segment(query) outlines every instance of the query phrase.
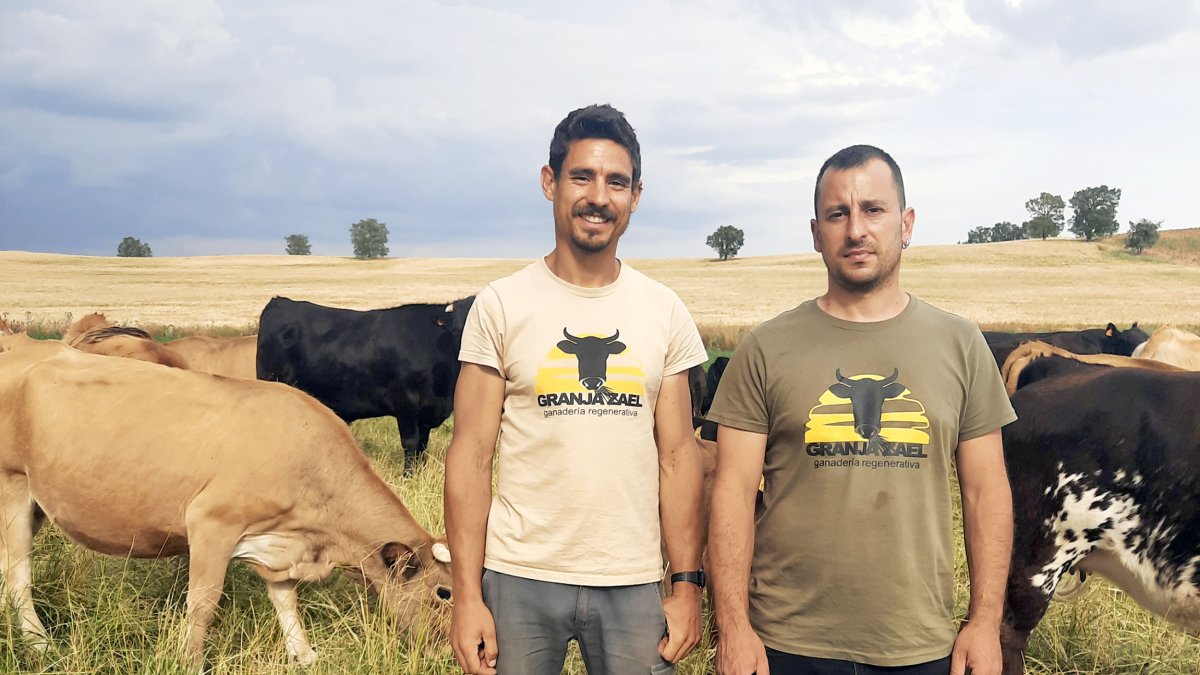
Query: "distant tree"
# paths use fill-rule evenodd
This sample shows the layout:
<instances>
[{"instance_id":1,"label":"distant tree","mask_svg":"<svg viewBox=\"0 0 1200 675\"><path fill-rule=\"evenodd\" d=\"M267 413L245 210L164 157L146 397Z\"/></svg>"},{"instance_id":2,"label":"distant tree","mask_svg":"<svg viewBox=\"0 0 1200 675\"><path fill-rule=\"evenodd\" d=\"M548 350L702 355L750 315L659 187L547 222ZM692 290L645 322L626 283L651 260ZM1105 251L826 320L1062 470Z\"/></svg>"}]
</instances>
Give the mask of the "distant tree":
<instances>
[{"instance_id":1,"label":"distant tree","mask_svg":"<svg viewBox=\"0 0 1200 675\"><path fill-rule=\"evenodd\" d=\"M985 226L979 226L972 229L968 232L967 240L965 243L970 244L983 243L987 243L991 241L992 233L992 228Z\"/></svg>"},{"instance_id":2,"label":"distant tree","mask_svg":"<svg viewBox=\"0 0 1200 675\"><path fill-rule=\"evenodd\" d=\"M286 253L289 255L311 255L311 247L307 235L301 234L291 234L286 237Z\"/></svg>"},{"instance_id":3,"label":"distant tree","mask_svg":"<svg viewBox=\"0 0 1200 675\"><path fill-rule=\"evenodd\" d=\"M385 257L390 253L387 245L388 231L386 224L379 222L372 218L361 220L350 227L351 240L355 257L359 259L372 259Z\"/></svg>"},{"instance_id":4,"label":"distant tree","mask_svg":"<svg viewBox=\"0 0 1200 675\"><path fill-rule=\"evenodd\" d=\"M719 227L706 238L706 245L714 249L719 256L720 260L726 260L737 255L744 243L744 232L739 228L727 224Z\"/></svg>"},{"instance_id":5,"label":"distant tree","mask_svg":"<svg viewBox=\"0 0 1200 675\"><path fill-rule=\"evenodd\" d=\"M136 238L127 236L118 244L117 253L117 257L152 257L152 252L150 246Z\"/></svg>"},{"instance_id":6,"label":"distant tree","mask_svg":"<svg viewBox=\"0 0 1200 675\"><path fill-rule=\"evenodd\" d=\"M1154 246L1159 241L1161 221L1156 222L1146 219L1142 219L1135 223L1130 221L1130 231L1125 246L1135 254L1140 255L1143 250Z\"/></svg>"},{"instance_id":7,"label":"distant tree","mask_svg":"<svg viewBox=\"0 0 1200 675\"><path fill-rule=\"evenodd\" d=\"M1065 203L1061 196L1043 192L1040 196L1029 200L1025 203L1025 207L1032 218L1022 224L1028 238L1039 238L1044 240L1049 237L1058 236L1062 232L1065 222L1064 213Z\"/></svg>"},{"instance_id":8,"label":"distant tree","mask_svg":"<svg viewBox=\"0 0 1200 675\"><path fill-rule=\"evenodd\" d=\"M1116 218L1116 213L1122 190L1101 185L1082 189L1074 193L1070 200L1070 205L1073 210L1072 224L1069 228L1071 232L1087 241L1116 234L1119 229L1119 224Z\"/></svg>"},{"instance_id":9,"label":"distant tree","mask_svg":"<svg viewBox=\"0 0 1200 675\"><path fill-rule=\"evenodd\" d=\"M995 224L991 229L991 241L995 242L1021 240L1027 238L1025 231L1022 227L1008 221L1003 221Z\"/></svg>"}]
</instances>

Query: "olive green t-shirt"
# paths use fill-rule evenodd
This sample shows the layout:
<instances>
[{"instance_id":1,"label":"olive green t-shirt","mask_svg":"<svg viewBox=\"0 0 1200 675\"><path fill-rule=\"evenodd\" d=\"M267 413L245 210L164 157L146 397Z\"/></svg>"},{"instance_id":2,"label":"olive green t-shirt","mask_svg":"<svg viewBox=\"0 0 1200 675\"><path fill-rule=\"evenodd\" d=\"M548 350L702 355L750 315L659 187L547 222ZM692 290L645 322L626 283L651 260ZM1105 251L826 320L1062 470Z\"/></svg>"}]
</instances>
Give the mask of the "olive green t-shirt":
<instances>
[{"instance_id":1,"label":"olive green t-shirt","mask_svg":"<svg viewBox=\"0 0 1200 675\"><path fill-rule=\"evenodd\" d=\"M856 323L833 318L811 300L757 327L740 344L723 375L709 418L725 426L767 435L764 499L758 513L750 585L750 615L754 628L767 646L782 652L887 666L912 665L948 656L956 634L953 621L954 552L949 474L958 443L993 431L1015 419L992 356L977 326L914 298L899 316L882 322Z\"/></svg>"}]
</instances>

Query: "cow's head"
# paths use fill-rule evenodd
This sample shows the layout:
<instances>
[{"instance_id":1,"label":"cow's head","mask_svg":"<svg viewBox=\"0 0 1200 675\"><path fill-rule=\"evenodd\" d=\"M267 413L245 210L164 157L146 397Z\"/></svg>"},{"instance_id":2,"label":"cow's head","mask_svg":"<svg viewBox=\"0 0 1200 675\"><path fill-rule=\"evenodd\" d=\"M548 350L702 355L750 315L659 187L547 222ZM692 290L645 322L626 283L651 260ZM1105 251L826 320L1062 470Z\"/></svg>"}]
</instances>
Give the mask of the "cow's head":
<instances>
[{"instance_id":1,"label":"cow's head","mask_svg":"<svg viewBox=\"0 0 1200 675\"><path fill-rule=\"evenodd\" d=\"M893 374L881 380L866 378L852 379L842 376L839 368L834 372L838 382L830 386L829 391L836 396L850 400L853 412L855 433L867 441L878 435L882 429L881 420L883 403L886 399L901 396L906 386L897 382L898 369L894 369Z\"/></svg>"},{"instance_id":2,"label":"cow's head","mask_svg":"<svg viewBox=\"0 0 1200 675\"><path fill-rule=\"evenodd\" d=\"M611 337L574 337L564 326L563 333L566 339L558 343L557 347L565 353L575 355L577 359L579 380L586 390L594 391L603 387L607 379L606 369L608 356L621 353L626 349L626 345L618 341L619 329Z\"/></svg>"},{"instance_id":3,"label":"cow's head","mask_svg":"<svg viewBox=\"0 0 1200 675\"><path fill-rule=\"evenodd\" d=\"M1106 328L1102 349L1104 353L1114 354L1124 356L1131 356L1138 346L1146 342L1149 338L1148 334L1139 328L1135 321L1130 328L1124 331L1119 330L1115 324L1109 323Z\"/></svg>"},{"instance_id":4,"label":"cow's head","mask_svg":"<svg viewBox=\"0 0 1200 675\"><path fill-rule=\"evenodd\" d=\"M445 624L451 599L450 552L444 540L429 537L427 541L413 545L397 542L389 542L378 549L364 560L358 570L349 570L352 576L359 577L378 597L382 607L397 618L400 625L406 627L419 621L439 625Z\"/></svg>"}]
</instances>

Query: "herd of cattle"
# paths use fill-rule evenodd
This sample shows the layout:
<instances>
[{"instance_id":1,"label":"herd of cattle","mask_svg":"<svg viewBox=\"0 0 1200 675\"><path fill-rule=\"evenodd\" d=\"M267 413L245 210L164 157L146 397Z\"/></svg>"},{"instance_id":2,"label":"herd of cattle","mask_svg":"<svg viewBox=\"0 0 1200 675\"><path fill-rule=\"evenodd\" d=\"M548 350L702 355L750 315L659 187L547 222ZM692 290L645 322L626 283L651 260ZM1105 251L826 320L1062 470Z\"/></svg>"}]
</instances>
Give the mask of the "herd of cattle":
<instances>
[{"instance_id":1,"label":"herd of cattle","mask_svg":"<svg viewBox=\"0 0 1200 675\"><path fill-rule=\"evenodd\" d=\"M112 325L97 313L71 324L61 341L33 340L0 324L0 505L4 583L26 637L42 648L49 639L32 606L30 553L34 536L47 517L74 540L98 552L139 557L189 555L187 615L189 658L202 661L205 632L215 612L229 560L245 560L265 579L291 658L304 665L315 660L296 609L296 584L344 569L378 594L381 606L406 619L450 601L449 551L444 540L425 531L361 453L346 423L391 414L397 421L407 471L413 468L434 429L450 416L463 326L473 298L360 312L276 297L262 311L258 335L234 338L187 337L160 345L141 329ZM1168 327L1149 335L1134 326L1047 333L984 333L1020 419L1003 430L1006 461L1013 490L1015 534L1002 636L1006 675L1021 674L1026 643L1064 579L1095 573L1109 578L1146 608L1188 628L1200 629L1200 387L1200 337ZM702 439L707 485L713 466L715 427L704 420L728 359L719 358L707 369L689 372L694 420ZM603 378L604 360L617 344L615 335L608 347L577 355L583 385L585 355Z\"/></svg>"}]
</instances>

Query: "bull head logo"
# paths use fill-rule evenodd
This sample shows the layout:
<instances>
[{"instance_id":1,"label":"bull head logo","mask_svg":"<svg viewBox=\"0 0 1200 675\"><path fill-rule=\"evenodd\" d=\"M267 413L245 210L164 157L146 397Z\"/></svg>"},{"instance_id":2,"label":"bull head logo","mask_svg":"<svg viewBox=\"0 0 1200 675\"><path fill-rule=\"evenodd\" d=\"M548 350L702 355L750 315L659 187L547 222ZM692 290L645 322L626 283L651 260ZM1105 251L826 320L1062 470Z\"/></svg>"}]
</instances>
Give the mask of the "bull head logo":
<instances>
[{"instance_id":1,"label":"bull head logo","mask_svg":"<svg viewBox=\"0 0 1200 675\"><path fill-rule=\"evenodd\" d=\"M842 376L839 368L835 372L838 383L830 386L829 391L836 396L850 400L853 412L855 432L865 440L871 441L877 437L882 429L881 419L883 403L886 399L899 397L907 388L896 381L898 376L898 369L894 369L894 373L881 381L868 378L850 379Z\"/></svg>"},{"instance_id":2,"label":"bull head logo","mask_svg":"<svg viewBox=\"0 0 1200 675\"><path fill-rule=\"evenodd\" d=\"M619 329L610 337L577 337L570 334L564 326L563 334L567 338L556 345L562 352L575 355L578 362L579 381L584 388L590 391L601 389L607 380L607 359L609 355L622 353L626 349L626 345L618 341Z\"/></svg>"}]
</instances>

